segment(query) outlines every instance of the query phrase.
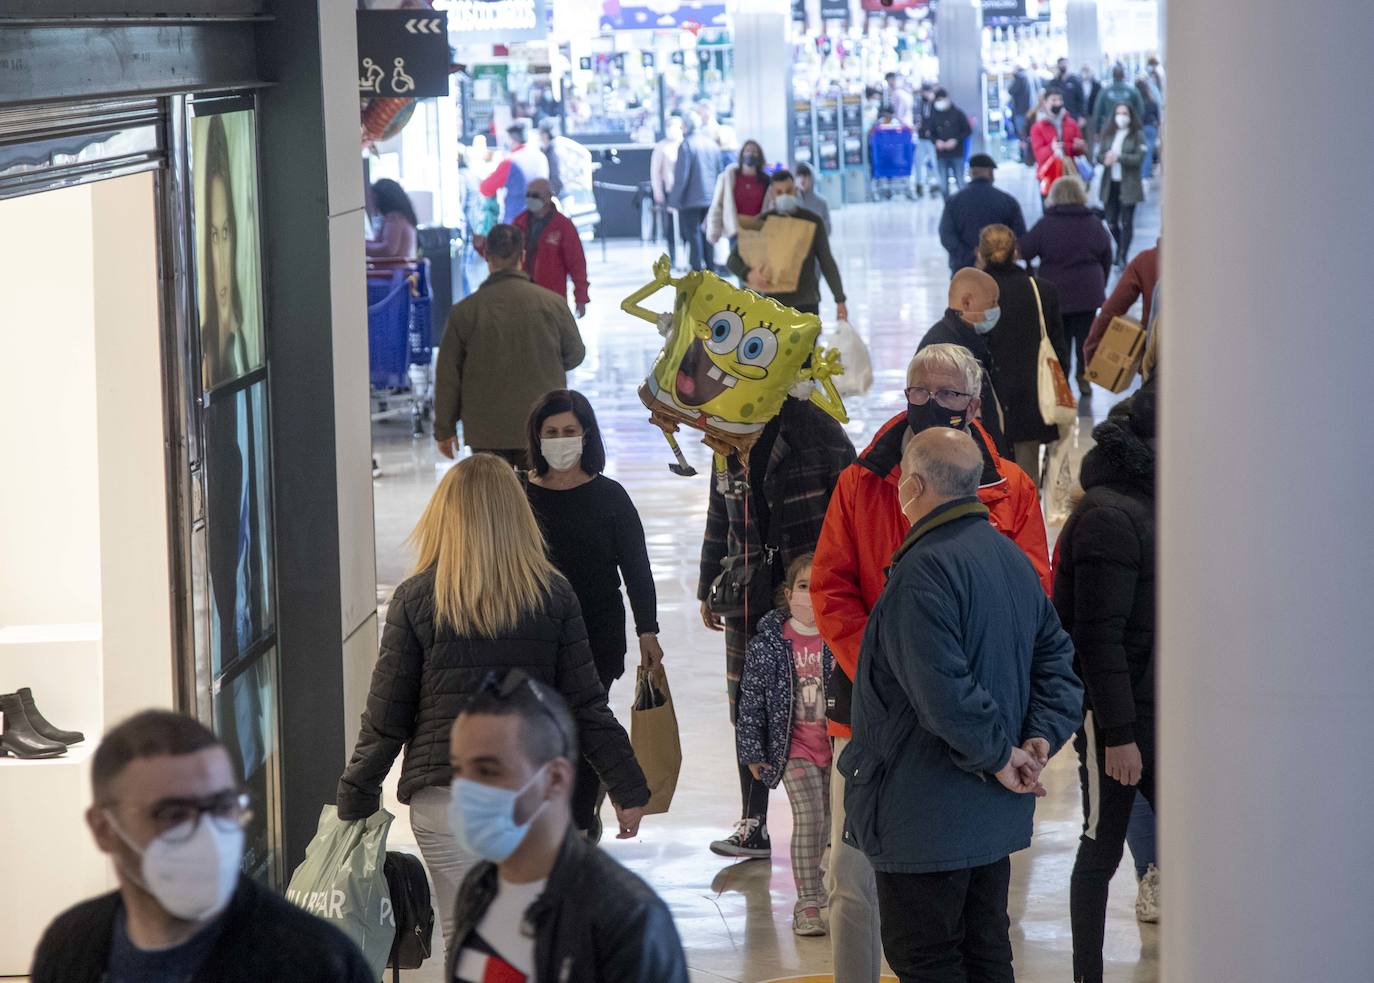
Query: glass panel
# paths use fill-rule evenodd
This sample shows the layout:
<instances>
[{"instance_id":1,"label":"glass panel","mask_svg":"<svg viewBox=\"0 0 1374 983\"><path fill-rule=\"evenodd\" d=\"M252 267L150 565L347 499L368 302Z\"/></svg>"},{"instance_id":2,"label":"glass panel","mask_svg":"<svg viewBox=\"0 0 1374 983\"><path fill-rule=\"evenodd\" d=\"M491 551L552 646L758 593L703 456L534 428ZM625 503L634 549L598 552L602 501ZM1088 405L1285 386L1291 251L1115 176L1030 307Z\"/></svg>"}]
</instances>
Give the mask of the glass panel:
<instances>
[{"instance_id":1,"label":"glass panel","mask_svg":"<svg viewBox=\"0 0 1374 983\"><path fill-rule=\"evenodd\" d=\"M0 179L42 171L62 170L97 162L112 162L156 155L161 149L157 127L153 125L136 125L131 127L68 134L12 145L0 145Z\"/></svg>"},{"instance_id":2,"label":"glass panel","mask_svg":"<svg viewBox=\"0 0 1374 983\"><path fill-rule=\"evenodd\" d=\"M281 887L280 750L280 731L277 707L277 654L274 648L268 650L226 684L217 684L214 705L214 729L225 743L253 800L253 817L246 831L243 870L247 875L276 887Z\"/></svg>"},{"instance_id":3,"label":"glass panel","mask_svg":"<svg viewBox=\"0 0 1374 983\"><path fill-rule=\"evenodd\" d=\"M260 380L246 388L209 394L204 415L206 458L205 466L207 553L211 607L210 653L212 674L217 677L255 642L264 637L274 626L272 600L274 596L266 402L266 381Z\"/></svg>"},{"instance_id":4,"label":"glass panel","mask_svg":"<svg viewBox=\"0 0 1374 983\"><path fill-rule=\"evenodd\" d=\"M258 195L252 111L238 111L194 118L191 123L194 200L193 217L204 388L206 392L263 365L265 356L260 284L261 278L258 224Z\"/></svg>"}]
</instances>

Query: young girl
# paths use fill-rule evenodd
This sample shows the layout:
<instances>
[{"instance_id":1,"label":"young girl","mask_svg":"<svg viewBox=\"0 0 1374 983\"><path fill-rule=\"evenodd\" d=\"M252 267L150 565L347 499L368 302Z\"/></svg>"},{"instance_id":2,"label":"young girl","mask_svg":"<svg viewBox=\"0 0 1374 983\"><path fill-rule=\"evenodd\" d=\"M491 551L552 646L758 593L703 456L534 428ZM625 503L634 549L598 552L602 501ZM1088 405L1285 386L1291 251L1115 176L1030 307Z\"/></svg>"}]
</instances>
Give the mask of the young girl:
<instances>
[{"instance_id":1,"label":"young girl","mask_svg":"<svg viewBox=\"0 0 1374 983\"><path fill-rule=\"evenodd\" d=\"M783 590L784 603L759 621L758 632L748 646L739 689L736 729L737 754L757 779L775 788L780 781L785 785L793 815L791 858L798 897L794 911L793 930L799 936L817 936L827 934L819 912L822 904L820 864L829 834L829 776L831 749L827 734L825 693L835 663L816 626L809 591L813 554L797 557L788 569Z\"/></svg>"}]
</instances>

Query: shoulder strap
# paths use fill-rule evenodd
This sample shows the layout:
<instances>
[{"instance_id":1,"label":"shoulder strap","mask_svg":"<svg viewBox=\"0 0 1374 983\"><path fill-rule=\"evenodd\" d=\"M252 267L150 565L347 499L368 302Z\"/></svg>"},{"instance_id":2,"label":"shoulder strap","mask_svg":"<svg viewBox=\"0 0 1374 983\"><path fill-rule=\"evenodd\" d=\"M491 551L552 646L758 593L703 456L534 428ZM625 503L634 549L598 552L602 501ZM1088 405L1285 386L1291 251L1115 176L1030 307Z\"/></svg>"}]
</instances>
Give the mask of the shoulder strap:
<instances>
[{"instance_id":1,"label":"shoulder strap","mask_svg":"<svg viewBox=\"0 0 1374 983\"><path fill-rule=\"evenodd\" d=\"M1032 274L1029 279L1035 298L1039 320L1040 332L1042 338L1047 338L1047 331L1042 303L1035 277Z\"/></svg>"}]
</instances>

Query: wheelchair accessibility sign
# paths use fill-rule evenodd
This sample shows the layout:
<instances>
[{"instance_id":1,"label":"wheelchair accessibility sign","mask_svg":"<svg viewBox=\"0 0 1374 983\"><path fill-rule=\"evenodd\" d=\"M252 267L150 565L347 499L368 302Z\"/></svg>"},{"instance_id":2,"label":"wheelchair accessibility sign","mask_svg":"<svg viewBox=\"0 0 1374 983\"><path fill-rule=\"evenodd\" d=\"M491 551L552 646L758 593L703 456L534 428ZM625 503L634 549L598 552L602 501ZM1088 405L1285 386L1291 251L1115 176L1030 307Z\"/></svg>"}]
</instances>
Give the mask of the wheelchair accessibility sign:
<instances>
[{"instance_id":1,"label":"wheelchair accessibility sign","mask_svg":"<svg viewBox=\"0 0 1374 983\"><path fill-rule=\"evenodd\" d=\"M417 17L415 10L358 10L357 15L359 62L358 84L360 95L367 97L421 98L448 95L450 55L446 12L426 11L424 17Z\"/></svg>"}]
</instances>

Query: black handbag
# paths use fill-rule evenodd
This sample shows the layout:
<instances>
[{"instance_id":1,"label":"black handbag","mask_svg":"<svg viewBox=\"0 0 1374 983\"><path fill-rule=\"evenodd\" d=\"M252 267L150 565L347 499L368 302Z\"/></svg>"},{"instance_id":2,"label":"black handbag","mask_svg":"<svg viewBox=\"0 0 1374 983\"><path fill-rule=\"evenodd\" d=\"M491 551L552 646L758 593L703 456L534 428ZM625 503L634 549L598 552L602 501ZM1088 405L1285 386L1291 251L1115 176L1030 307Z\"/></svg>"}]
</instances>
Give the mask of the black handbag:
<instances>
[{"instance_id":1,"label":"black handbag","mask_svg":"<svg viewBox=\"0 0 1374 983\"><path fill-rule=\"evenodd\" d=\"M780 546L780 508L770 511L766 541L762 548L751 550L747 541L741 545L741 552L729 554L721 562L721 571L713 580L708 592L707 605L711 613L720 618L733 619L758 618L772 607L772 597L775 580L774 569ZM745 494L746 502L751 492L746 486Z\"/></svg>"}]
</instances>

